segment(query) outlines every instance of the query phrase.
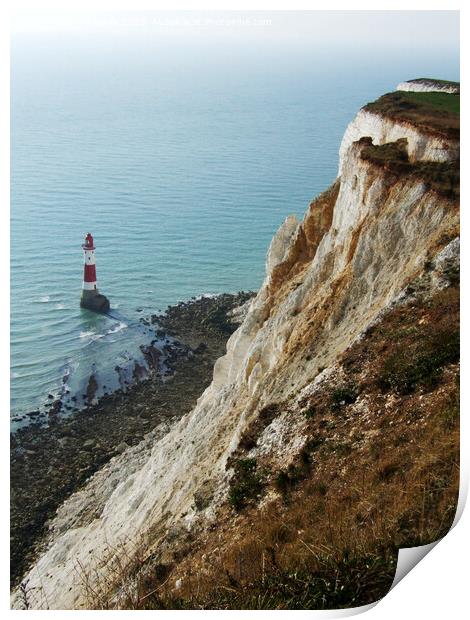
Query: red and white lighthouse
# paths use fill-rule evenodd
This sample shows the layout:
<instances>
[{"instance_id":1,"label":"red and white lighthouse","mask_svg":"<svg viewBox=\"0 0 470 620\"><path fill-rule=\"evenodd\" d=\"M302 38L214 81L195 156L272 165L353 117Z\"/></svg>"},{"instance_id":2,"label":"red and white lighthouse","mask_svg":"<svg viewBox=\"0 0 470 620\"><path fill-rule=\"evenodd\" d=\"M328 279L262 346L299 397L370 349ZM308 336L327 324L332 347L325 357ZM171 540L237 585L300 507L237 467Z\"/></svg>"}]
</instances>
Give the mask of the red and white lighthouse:
<instances>
[{"instance_id":1,"label":"red and white lighthouse","mask_svg":"<svg viewBox=\"0 0 470 620\"><path fill-rule=\"evenodd\" d=\"M108 312L110 307L108 299L104 295L100 294L97 288L95 253L95 249L93 236L88 232L82 245L84 256L84 272L80 305L88 309L98 312Z\"/></svg>"},{"instance_id":2,"label":"red and white lighthouse","mask_svg":"<svg viewBox=\"0 0 470 620\"><path fill-rule=\"evenodd\" d=\"M82 290L97 290L95 257L94 252L95 249L93 239L91 233L87 233L84 244L82 246L84 253L84 273Z\"/></svg>"}]
</instances>

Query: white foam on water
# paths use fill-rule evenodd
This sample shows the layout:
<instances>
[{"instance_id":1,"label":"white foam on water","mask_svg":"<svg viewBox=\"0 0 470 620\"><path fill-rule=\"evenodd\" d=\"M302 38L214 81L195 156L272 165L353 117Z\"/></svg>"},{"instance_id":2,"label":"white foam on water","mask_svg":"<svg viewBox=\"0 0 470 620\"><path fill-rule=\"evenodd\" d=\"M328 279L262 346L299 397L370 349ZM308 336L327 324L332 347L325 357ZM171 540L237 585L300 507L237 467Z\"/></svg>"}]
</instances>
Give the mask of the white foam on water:
<instances>
[{"instance_id":1,"label":"white foam on water","mask_svg":"<svg viewBox=\"0 0 470 620\"><path fill-rule=\"evenodd\" d=\"M128 326L126 323L122 322L121 321L118 325L111 329L107 331L107 334L112 334L117 333L122 330L127 328Z\"/></svg>"},{"instance_id":2,"label":"white foam on water","mask_svg":"<svg viewBox=\"0 0 470 620\"><path fill-rule=\"evenodd\" d=\"M88 338L94 335L95 332L91 331L87 331L83 332L80 332L80 338L83 339Z\"/></svg>"},{"instance_id":3,"label":"white foam on water","mask_svg":"<svg viewBox=\"0 0 470 620\"><path fill-rule=\"evenodd\" d=\"M93 331L82 331L84 332L80 332L80 339L88 340L91 341L95 341L104 337L105 334L100 334Z\"/></svg>"},{"instance_id":4,"label":"white foam on water","mask_svg":"<svg viewBox=\"0 0 470 620\"><path fill-rule=\"evenodd\" d=\"M222 294L218 293L204 293L200 295L195 297L195 300L200 300L206 298L212 299L218 297ZM186 302L189 300L179 300L182 301Z\"/></svg>"}]
</instances>

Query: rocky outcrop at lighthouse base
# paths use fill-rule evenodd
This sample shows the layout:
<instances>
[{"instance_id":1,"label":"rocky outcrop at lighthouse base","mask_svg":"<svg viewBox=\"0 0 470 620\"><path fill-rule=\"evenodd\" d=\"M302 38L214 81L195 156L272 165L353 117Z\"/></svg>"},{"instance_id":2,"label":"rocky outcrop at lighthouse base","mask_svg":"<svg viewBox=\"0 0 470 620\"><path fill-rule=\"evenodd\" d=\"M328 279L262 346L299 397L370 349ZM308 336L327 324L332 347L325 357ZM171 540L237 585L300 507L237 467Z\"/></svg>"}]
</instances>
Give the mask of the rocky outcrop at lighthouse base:
<instances>
[{"instance_id":1,"label":"rocky outcrop at lighthouse base","mask_svg":"<svg viewBox=\"0 0 470 620\"><path fill-rule=\"evenodd\" d=\"M82 290L80 302L80 306L94 312L101 313L108 313L110 309L110 303L107 297L97 291L89 290Z\"/></svg>"},{"instance_id":2,"label":"rocky outcrop at lighthouse base","mask_svg":"<svg viewBox=\"0 0 470 620\"><path fill-rule=\"evenodd\" d=\"M458 373L458 255L459 241L458 138L455 121L447 134L425 106L399 118L382 103L353 121L341 146L340 177L308 206L303 222L290 215L273 238L267 255L265 280L240 326L229 339L226 354L215 363L212 381L193 409L142 454L137 465L126 451L110 464L114 472L99 473L63 505L51 523L49 545L13 596L13 605L37 608L134 607L173 605L206 608L249 608L256 605L275 608L356 606L384 595L393 578L394 552L401 546L421 544L442 536L452 521L458 477L458 428L455 424L456 380Z\"/></svg>"}]
</instances>

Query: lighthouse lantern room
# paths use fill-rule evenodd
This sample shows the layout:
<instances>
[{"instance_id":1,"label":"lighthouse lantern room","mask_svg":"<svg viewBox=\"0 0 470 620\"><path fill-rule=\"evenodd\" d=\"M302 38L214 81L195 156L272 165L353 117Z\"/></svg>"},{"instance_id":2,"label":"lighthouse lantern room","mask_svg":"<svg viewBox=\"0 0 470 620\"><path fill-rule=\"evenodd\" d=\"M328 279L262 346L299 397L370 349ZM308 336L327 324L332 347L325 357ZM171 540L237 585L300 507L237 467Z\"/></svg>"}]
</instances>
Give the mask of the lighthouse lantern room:
<instances>
[{"instance_id":1,"label":"lighthouse lantern room","mask_svg":"<svg viewBox=\"0 0 470 620\"><path fill-rule=\"evenodd\" d=\"M82 247L84 255L84 272L82 290L80 305L83 307L96 312L105 313L109 311L110 307L109 300L103 295L99 293L97 286L95 254L95 249L93 237L91 233L87 233Z\"/></svg>"}]
</instances>

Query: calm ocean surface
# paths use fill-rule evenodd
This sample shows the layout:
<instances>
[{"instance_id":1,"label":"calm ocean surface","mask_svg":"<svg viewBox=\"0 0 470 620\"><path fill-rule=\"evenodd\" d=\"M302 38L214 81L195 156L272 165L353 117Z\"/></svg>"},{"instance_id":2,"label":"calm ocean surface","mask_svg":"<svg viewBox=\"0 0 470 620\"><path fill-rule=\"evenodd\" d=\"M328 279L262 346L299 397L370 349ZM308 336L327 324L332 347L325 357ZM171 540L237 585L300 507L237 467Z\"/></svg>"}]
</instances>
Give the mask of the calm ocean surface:
<instances>
[{"instance_id":1,"label":"calm ocean surface","mask_svg":"<svg viewBox=\"0 0 470 620\"><path fill-rule=\"evenodd\" d=\"M170 41L156 45L112 39L107 40L15 38L12 45L11 257L11 407L13 415L37 408L60 389L64 373L69 373L76 385L93 370L99 373L134 355L147 336L134 325L139 318L193 296L258 288L263 279L265 254L272 236L288 213L302 216L310 200L336 178L338 146L346 126L362 104L394 88L400 80L423 76L459 79L457 59L429 53L412 57L351 51L228 46L221 51L201 44L186 48ZM81 241L88 230L95 236L98 285L120 317L118 321L79 309L82 268Z\"/></svg>"}]
</instances>

